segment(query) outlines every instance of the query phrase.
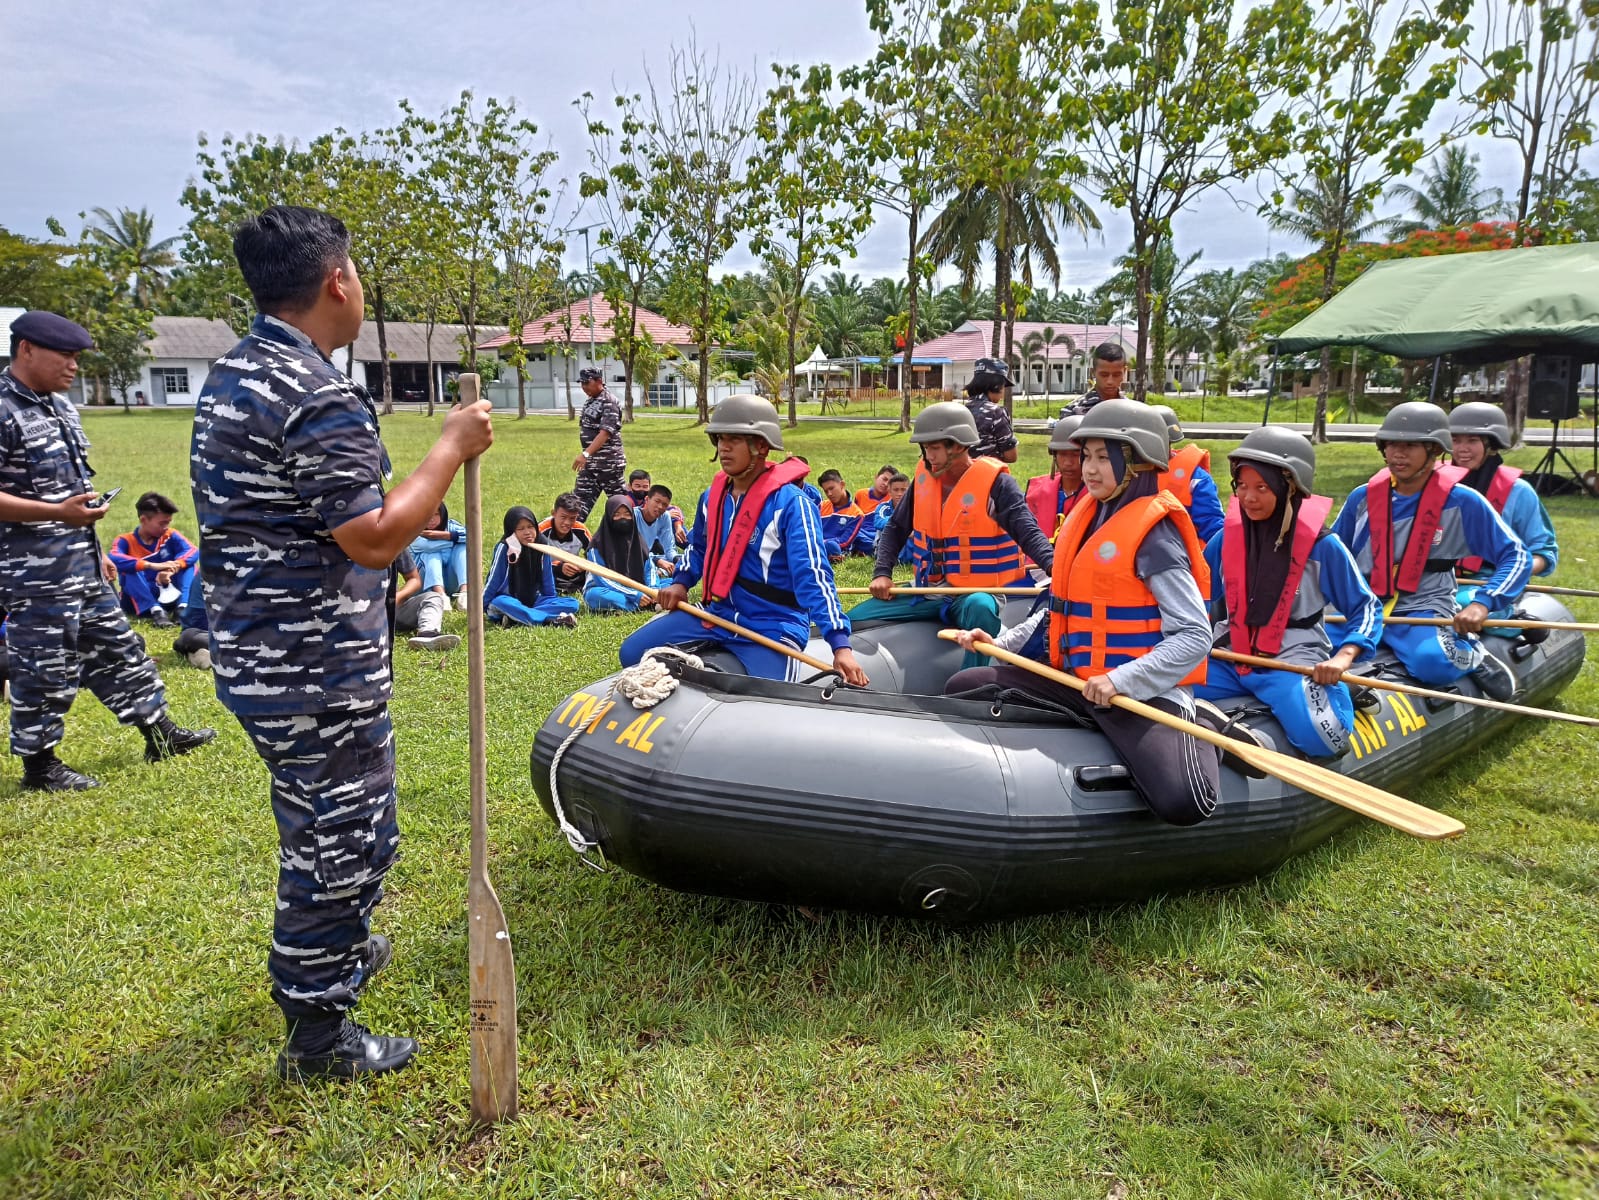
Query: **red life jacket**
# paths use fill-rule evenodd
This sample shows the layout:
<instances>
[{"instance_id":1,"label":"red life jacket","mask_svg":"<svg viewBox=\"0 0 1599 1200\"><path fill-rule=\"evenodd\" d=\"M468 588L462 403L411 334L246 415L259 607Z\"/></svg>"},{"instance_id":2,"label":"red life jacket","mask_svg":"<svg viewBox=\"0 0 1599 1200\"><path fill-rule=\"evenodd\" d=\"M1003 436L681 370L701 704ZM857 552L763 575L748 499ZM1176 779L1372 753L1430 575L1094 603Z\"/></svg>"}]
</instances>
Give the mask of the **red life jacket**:
<instances>
[{"instance_id":1,"label":"red life jacket","mask_svg":"<svg viewBox=\"0 0 1599 1200\"><path fill-rule=\"evenodd\" d=\"M1063 523L1066 516L1087 493L1086 488L1082 485L1069 497L1065 495L1058 476L1047 475L1029 479L1026 491L1026 503L1040 528L1052 541Z\"/></svg>"},{"instance_id":2,"label":"red life jacket","mask_svg":"<svg viewBox=\"0 0 1599 1200\"><path fill-rule=\"evenodd\" d=\"M1502 465L1497 470L1486 492L1486 498L1497 513L1503 514L1504 509L1516 481L1524 473L1519 469ZM1481 557L1472 556L1461 560L1459 565L1462 570L1472 573L1478 573L1484 569L1485 561Z\"/></svg>"},{"instance_id":3,"label":"red life jacket","mask_svg":"<svg viewBox=\"0 0 1599 1200\"><path fill-rule=\"evenodd\" d=\"M1309 495L1301 502L1292 536L1289 570L1283 591L1266 626L1251 627L1246 624L1248 601L1247 558L1244 519L1239 501L1233 497L1227 510L1222 541L1222 568L1231 644L1234 652L1272 656L1280 652L1304 571L1333 505L1331 498ZM1249 668L1236 664L1239 673L1247 673Z\"/></svg>"},{"instance_id":4,"label":"red life jacket","mask_svg":"<svg viewBox=\"0 0 1599 1200\"><path fill-rule=\"evenodd\" d=\"M1192 506L1192 480L1197 468L1203 468L1208 472L1211 462L1209 451L1193 443L1171 453L1168 469L1158 475L1158 487L1171 493L1187 508Z\"/></svg>"},{"instance_id":5,"label":"red life jacket","mask_svg":"<svg viewBox=\"0 0 1599 1200\"><path fill-rule=\"evenodd\" d=\"M1419 587L1423 575L1429 571L1453 570L1453 560L1442 565L1436 560L1429 562L1428 554L1441 523L1442 513L1451 490L1466 474L1465 469L1447 465L1437 465L1423 487L1401 559L1396 567L1394 560L1390 473L1385 467L1368 481L1366 496L1368 530L1373 563L1369 582L1376 596L1386 599L1398 592L1413 593Z\"/></svg>"},{"instance_id":6,"label":"red life jacket","mask_svg":"<svg viewBox=\"0 0 1599 1200\"><path fill-rule=\"evenodd\" d=\"M1170 519L1179 531L1188 554L1190 569L1203 601L1209 602L1210 572L1188 511L1169 493L1163 491L1140 502L1130 502L1090 535L1088 529L1098 509L1097 502L1076 505L1056 542L1049 603L1049 657L1057 670L1068 664L1072 673L1083 680L1093 678L1145 655L1161 641L1162 617L1155 595L1135 572L1137 550L1148 533L1163 519ZM1209 658L1204 658L1179 682L1184 685L1205 683Z\"/></svg>"},{"instance_id":7,"label":"red life jacket","mask_svg":"<svg viewBox=\"0 0 1599 1200\"><path fill-rule=\"evenodd\" d=\"M724 544L722 532L722 512L733 482L725 472L719 471L713 480L707 502L706 519L707 527L702 592L706 603L728 598L735 583L744 584L739 575L740 566L766 500L783 486L797 483L808 474L809 466L798 458L790 458L779 464L768 464L742 497Z\"/></svg>"}]
</instances>

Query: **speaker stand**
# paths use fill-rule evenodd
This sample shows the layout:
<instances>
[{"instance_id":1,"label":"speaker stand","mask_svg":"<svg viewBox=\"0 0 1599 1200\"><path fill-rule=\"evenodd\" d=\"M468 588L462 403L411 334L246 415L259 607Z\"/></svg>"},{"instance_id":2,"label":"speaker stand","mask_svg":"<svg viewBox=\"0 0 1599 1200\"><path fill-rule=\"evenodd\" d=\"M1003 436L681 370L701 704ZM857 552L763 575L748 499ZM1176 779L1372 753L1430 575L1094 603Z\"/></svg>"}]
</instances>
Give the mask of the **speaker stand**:
<instances>
[{"instance_id":1,"label":"speaker stand","mask_svg":"<svg viewBox=\"0 0 1599 1200\"><path fill-rule=\"evenodd\" d=\"M1586 486L1581 473L1560 448L1559 439L1561 420L1552 420L1552 440L1543 457L1528 473L1536 478L1540 476L1554 479L1559 475L1558 466L1562 463L1569 474L1569 478L1579 491L1586 491Z\"/></svg>"}]
</instances>

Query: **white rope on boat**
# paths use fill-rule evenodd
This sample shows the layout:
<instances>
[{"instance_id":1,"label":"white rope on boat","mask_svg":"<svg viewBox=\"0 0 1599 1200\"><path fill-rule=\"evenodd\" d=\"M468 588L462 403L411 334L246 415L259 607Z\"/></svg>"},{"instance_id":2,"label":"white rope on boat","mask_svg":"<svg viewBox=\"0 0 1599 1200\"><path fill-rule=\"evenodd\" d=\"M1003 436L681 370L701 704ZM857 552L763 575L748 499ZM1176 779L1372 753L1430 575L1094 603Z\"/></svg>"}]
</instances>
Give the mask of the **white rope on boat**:
<instances>
[{"instance_id":1,"label":"white rope on boat","mask_svg":"<svg viewBox=\"0 0 1599 1200\"><path fill-rule=\"evenodd\" d=\"M621 672L614 680L602 703L603 708L619 691L637 709L648 709L670 696L677 688L679 680L665 663L669 659L676 659L684 666L702 670L704 664L699 657L671 646L663 646L646 651L638 664ZM568 749L589 726L581 723L572 729L552 757L549 776L552 805L559 829L574 852L587 861L587 855L599 847L597 843L584 836L566 817L559 793L558 769Z\"/></svg>"}]
</instances>

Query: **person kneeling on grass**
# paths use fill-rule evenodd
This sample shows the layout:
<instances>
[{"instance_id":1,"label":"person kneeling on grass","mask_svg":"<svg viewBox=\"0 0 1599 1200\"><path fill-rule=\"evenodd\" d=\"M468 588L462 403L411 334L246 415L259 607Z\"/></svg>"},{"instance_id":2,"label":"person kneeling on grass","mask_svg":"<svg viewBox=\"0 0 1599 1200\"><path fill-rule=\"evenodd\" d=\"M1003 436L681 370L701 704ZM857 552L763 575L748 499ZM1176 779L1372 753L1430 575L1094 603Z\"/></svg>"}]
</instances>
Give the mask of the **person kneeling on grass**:
<instances>
[{"instance_id":1,"label":"person kneeling on grass","mask_svg":"<svg viewBox=\"0 0 1599 1200\"><path fill-rule=\"evenodd\" d=\"M799 651L807 644L813 621L833 651L833 666L846 683L864 687L869 681L850 649L851 623L842 608L823 545L817 509L796 486L809 469L795 458L776 465L767 462L771 450L784 448L776 408L759 396L738 394L719 403L706 427L722 467L701 497L687 555L670 586L657 593L663 615L645 624L622 643L619 659L625 668L637 664L645 652L658 646L716 642L728 648L751 676L791 680L797 660L676 610L692 586L703 581L704 607L710 612Z\"/></svg>"},{"instance_id":2,"label":"person kneeling on grass","mask_svg":"<svg viewBox=\"0 0 1599 1200\"><path fill-rule=\"evenodd\" d=\"M577 626L578 599L557 594L551 557L528 548L544 540L537 517L526 507L514 506L504 516L504 538L496 547L489 576L485 584L484 605L489 618L504 626L516 624L535 625L551 624L568 628Z\"/></svg>"},{"instance_id":3,"label":"person kneeling on grass","mask_svg":"<svg viewBox=\"0 0 1599 1200\"><path fill-rule=\"evenodd\" d=\"M1228 457L1235 491L1221 532L1211 538L1204 553L1212 578L1211 612L1216 621L1217 646L1315 669L1313 676L1212 660L1206 681L1195 689L1195 696L1212 702L1250 694L1269 707L1294 747L1310 757L1337 757L1348 751L1355 710L1348 687L1338 678L1360 658L1371 656L1383 633L1381 604L1366 585L1350 553L1337 536L1324 528L1333 501L1312 493L1316 452L1307 437L1279 425L1254 429ZM1322 620L1329 602L1349 619L1336 629L1337 646Z\"/></svg>"},{"instance_id":4,"label":"person kneeling on grass","mask_svg":"<svg viewBox=\"0 0 1599 1200\"><path fill-rule=\"evenodd\" d=\"M1112 698L1124 694L1192 722L1197 714L1190 687L1204 682L1212 634L1204 602L1210 583L1202 547L1182 503L1157 487L1157 472L1166 468L1170 453L1163 419L1152 409L1124 398L1095 404L1074 435L1082 450L1082 475L1091 499L1074 507L1056 542L1048 600L1027 620L995 639L984 629L965 629L960 640L964 648L988 641L1070 672L1087 683L1082 693L1006 663L960 670L947 682L946 694L991 696L1014 688L1092 718L1127 765L1136 789L1158 817L1174 825L1194 825L1212 814L1220 794L1217 752L1190 735L1111 705Z\"/></svg>"},{"instance_id":5,"label":"person kneeling on grass","mask_svg":"<svg viewBox=\"0 0 1599 1200\"><path fill-rule=\"evenodd\" d=\"M636 522L634 504L628 496L615 495L607 498L602 520L593 538L587 558L653 588L658 580L653 558L646 553ZM641 592L596 574L588 574L582 598L592 612L635 612L654 607L654 602Z\"/></svg>"}]
</instances>

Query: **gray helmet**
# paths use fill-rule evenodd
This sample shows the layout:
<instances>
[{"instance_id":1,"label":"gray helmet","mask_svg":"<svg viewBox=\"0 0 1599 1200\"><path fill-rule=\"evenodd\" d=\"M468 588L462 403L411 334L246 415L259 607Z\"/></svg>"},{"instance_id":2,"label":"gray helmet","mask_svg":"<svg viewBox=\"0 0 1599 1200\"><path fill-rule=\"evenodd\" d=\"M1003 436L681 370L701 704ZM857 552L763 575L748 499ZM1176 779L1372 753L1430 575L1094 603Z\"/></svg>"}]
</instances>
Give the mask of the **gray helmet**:
<instances>
[{"instance_id":1,"label":"gray helmet","mask_svg":"<svg viewBox=\"0 0 1599 1200\"><path fill-rule=\"evenodd\" d=\"M1071 442L1080 447L1089 439L1113 440L1131 445L1138 459L1164 470L1169 467L1170 451L1166 421L1155 408L1124 397L1099 402L1089 411L1070 438Z\"/></svg>"},{"instance_id":2,"label":"gray helmet","mask_svg":"<svg viewBox=\"0 0 1599 1200\"><path fill-rule=\"evenodd\" d=\"M1052 427L1048 450L1052 453L1062 450L1080 450L1080 446L1070 440L1073 434L1083 421L1083 417L1079 415L1072 415L1057 420Z\"/></svg>"},{"instance_id":3,"label":"gray helmet","mask_svg":"<svg viewBox=\"0 0 1599 1200\"><path fill-rule=\"evenodd\" d=\"M714 444L717 434L738 434L763 438L772 449L784 449L777 410L768 400L754 394L741 394L728 397L715 407L706 426L706 430Z\"/></svg>"},{"instance_id":4,"label":"gray helmet","mask_svg":"<svg viewBox=\"0 0 1599 1200\"><path fill-rule=\"evenodd\" d=\"M1512 444L1509 426L1505 414L1498 406L1484 402L1473 402L1460 405L1449 416L1449 426L1452 435L1477 436L1489 443L1491 449L1499 451L1508 450Z\"/></svg>"},{"instance_id":5,"label":"gray helmet","mask_svg":"<svg viewBox=\"0 0 1599 1200\"><path fill-rule=\"evenodd\" d=\"M1431 443L1445 453L1453 450L1449 416L1440 406L1426 402L1404 402L1389 411L1375 437L1376 444L1380 447L1389 442Z\"/></svg>"},{"instance_id":6,"label":"gray helmet","mask_svg":"<svg viewBox=\"0 0 1599 1200\"><path fill-rule=\"evenodd\" d=\"M1187 438L1176 411L1167 405L1150 406L1162 416L1166 426L1169 444L1173 445Z\"/></svg>"},{"instance_id":7,"label":"gray helmet","mask_svg":"<svg viewBox=\"0 0 1599 1200\"><path fill-rule=\"evenodd\" d=\"M1313 490L1315 462L1315 448L1304 435L1282 426L1270 425L1252 430L1236 448L1227 455L1234 477L1242 463L1251 462L1267 464L1288 470L1299 489L1308 494Z\"/></svg>"},{"instance_id":8,"label":"gray helmet","mask_svg":"<svg viewBox=\"0 0 1599 1200\"><path fill-rule=\"evenodd\" d=\"M914 445L949 440L968 448L977 445L980 439L970 408L961 403L949 401L929 405L917 415L910 440Z\"/></svg>"}]
</instances>

